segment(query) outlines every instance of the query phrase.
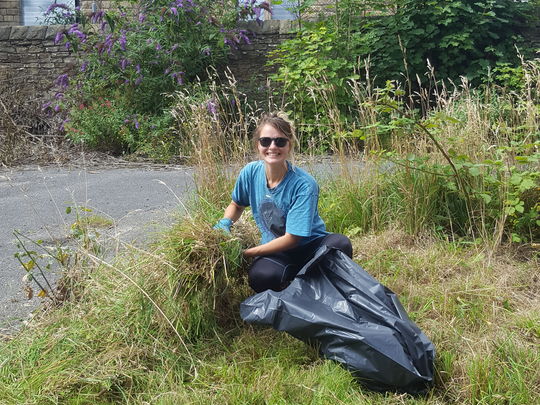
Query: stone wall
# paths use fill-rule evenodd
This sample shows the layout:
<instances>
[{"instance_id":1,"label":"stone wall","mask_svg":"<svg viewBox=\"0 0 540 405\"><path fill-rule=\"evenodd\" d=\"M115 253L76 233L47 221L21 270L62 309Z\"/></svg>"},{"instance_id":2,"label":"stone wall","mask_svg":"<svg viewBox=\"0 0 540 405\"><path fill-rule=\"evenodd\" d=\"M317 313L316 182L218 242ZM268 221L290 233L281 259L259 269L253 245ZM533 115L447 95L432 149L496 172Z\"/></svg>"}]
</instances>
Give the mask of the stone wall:
<instances>
[{"instance_id":1,"label":"stone wall","mask_svg":"<svg viewBox=\"0 0 540 405\"><path fill-rule=\"evenodd\" d=\"M234 75L238 83L238 87L242 90L248 93L255 99L266 97L266 93L262 92L261 97L256 96L266 84L267 77L276 70L266 65L268 59L267 55L269 51L275 50L280 43L289 38L293 37L292 31L297 27L297 22L286 20L268 20L260 24L253 21L245 24L242 28L252 32L251 39L251 44L243 44L236 50L232 54L229 59L229 68Z\"/></svg>"},{"instance_id":2,"label":"stone wall","mask_svg":"<svg viewBox=\"0 0 540 405\"><path fill-rule=\"evenodd\" d=\"M15 80L17 86L31 90L42 88L45 84L51 84L56 77L72 67L74 60L64 46L54 44L55 35L62 26L14 26L10 27L0 27L0 81Z\"/></svg>"},{"instance_id":3,"label":"stone wall","mask_svg":"<svg viewBox=\"0 0 540 405\"><path fill-rule=\"evenodd\" d=\"M0 0L0 26L11 26L20 24L20 0Z\"/></svg>"},{"instance_id":4,"label":"stone wall","mask_svg":"<svg viewBox=\"0 0 540 405\"><path fill-rule=\"evenodd\" d=\"M53 83L55 78L73 68L74 59L62 44L54 45L54 38L57 32L63 28L62 26L13 26L11 27L0 27L0 80L15 79L17 85L26 88L30 91L40 88L45 88ZM242 27L253 32L251 44L245 44L233 52L230 58L229 66L237 80L240 88L245 91L250 91L266 83L266 78L272 71L266 64L267 59L266 54L284 40L291 37L290 33L295 23L291 21L268 20L260 25L255 22L251 22Z\"/></svg>"}]
</instances>

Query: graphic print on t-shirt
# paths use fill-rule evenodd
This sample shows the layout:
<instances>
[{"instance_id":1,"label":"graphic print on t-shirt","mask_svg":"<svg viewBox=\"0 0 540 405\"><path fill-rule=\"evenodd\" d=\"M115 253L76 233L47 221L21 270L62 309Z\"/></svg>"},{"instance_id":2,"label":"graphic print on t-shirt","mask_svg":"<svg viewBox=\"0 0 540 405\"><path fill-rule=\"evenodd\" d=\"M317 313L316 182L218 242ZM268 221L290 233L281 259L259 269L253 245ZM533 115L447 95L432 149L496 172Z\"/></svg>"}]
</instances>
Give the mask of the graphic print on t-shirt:
<instances>
[{"instance_id":1,"label":"graphic print on t-shirt","mask_svg":"<svg viewBox=\"0 0 540 405\"><path fill-rule=\"evenodd\" d=\"M276 237L284 236L286 227L286 217L284 213L274 202L271 198L264 198L259 207L259 211L262 222L266 229Z\"/></svg>"}]
</instances>

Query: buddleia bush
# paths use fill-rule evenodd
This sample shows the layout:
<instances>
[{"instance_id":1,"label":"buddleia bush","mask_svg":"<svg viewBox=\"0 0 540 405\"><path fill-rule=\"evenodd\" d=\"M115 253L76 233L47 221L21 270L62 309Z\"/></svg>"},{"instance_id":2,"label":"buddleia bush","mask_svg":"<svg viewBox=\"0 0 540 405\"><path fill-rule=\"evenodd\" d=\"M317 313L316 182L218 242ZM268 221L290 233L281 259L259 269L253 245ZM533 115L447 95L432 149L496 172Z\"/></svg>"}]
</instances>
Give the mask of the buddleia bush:
<instances>
[{"instance_id":1,"label":"buddleia bush","mask_svg":"<svg viewBox=\"0 0 540 405\"><path fill-rule=\"evenodd\" d=\"M120 5L113 11L99 10L56 34L55 43L62 44L77 56L76 69L57 78L55 100L46 106L55 112L64 114L68 136L77 142L85 142L95 147L116 152L133 152L145 142L148 135L156 127L164 125L161 116L168 114L167 109L172 100L166 96L197 81L206 79L208 67L218 67L224 64L231 47L249 41L248 32L236 28L239 20L250 16L259 17L262 8L268 8L267 2L255 7L252 3L223 2L218 4L207 0L162 0L137 4L125 9ZM98 137L93 134L92 126L100 126L103 120L112 131L110 135ZM147 124L147 131L139 131L143 122ZM106 108L100 108L101 100L106 100ZM83 110L93 109L95 114Z\"/></svg>"}]
</instances>

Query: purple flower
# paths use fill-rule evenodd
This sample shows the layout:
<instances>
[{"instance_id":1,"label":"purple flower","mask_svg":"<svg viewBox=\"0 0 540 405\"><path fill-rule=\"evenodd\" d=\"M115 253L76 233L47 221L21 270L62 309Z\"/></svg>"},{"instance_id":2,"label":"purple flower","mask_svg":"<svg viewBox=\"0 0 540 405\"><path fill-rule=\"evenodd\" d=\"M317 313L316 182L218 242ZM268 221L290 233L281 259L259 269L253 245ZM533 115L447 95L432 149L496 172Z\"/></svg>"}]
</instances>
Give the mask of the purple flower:
<instances>
[{"instance_id":1,"label":"purple flower","mask_svg":"<svg viewBox=\"0 0 540 405\"><path fill-rule=\"evenodd\" d=\"M139 64L137 64L135 68L136 69L136 73L139 74L141 73L141 68Z\"/></svg>"},{"instance_id":2,"label":"purple flower","mask_svg":"<svg viewBox=\"0 0 540 405\"><path fill-rule=\"evenodd\" d=\"M121 50L125 51L126 49L126 42L127 44L126 34L125 30L123 30L119 40L119 43Z\"/></svg>"},{"instance_id":3,"label":"purple flower","mask_svg":"<svg viewBox=\"0 0 540 405\"><path fill-rule=\"evenodd\" d=\"M262 11L262 9L258 7L256 7L255 9L254 7L254 11L253 9L256 19L257 23L258 22L262 19L260 19Z\"/></svg>"},{"instance_id":4,"label":"purple flower","mask_svg":"<svg viewBox=\"0 0 540 405\"><path fill-rule=\"evenodd\" d=\"M68 31L68 34L74 34L83 42L87 41L86 40L86 35L78 29L78 24L73 24Z\"/></svg>"},{"instance_id":5,"label":"purple flower","mask_svg":"<svg viewBox=\"0 0 540 405\"><path fill-rule=\"evenodd\" d=\"M63 39L64 35L65 34L61 31L60 31L58 32L57 32L54 40L54 44L56 45Z\"/></svg>"},{"instance_id":6,"label":"purple flower","mask_svg":"<svg viewBox=\"0 0 540 405\"><path fill-rule=\"evenodd\" d=\"M164 71L164 75L168 75L170 72L170 68L166 68Z\"/></svg>"},{"instance_id":7,"label":"purple flower","mask_svg":"<svg viewBox=\"0 0 540 405\"><path fill-rule=\"evenodd\" d=\"M138 17L139 22L141 23L145 21L146 17L144 14L140 13Z\"/></svg>"},{"instance_id":8,"label":"purple flower","mask_svg":"<svg viewBox=\"0 0 540 405\"><path fill-rule=\"evenodd\" d=\"M80 68L81 73L86 71L88 66L89 66L89 62L88 61L84 61L86 62L83 62Z\"/></svg>"},{"instance_id":9,"label":"purple flower","mask_svg":"<svg viewBox=\"0 0 540 405\"><path fill-rule=\"evenodd\" d=\"M201 52L203 54L207 56L210 56L211 55L211 51L209 47L205 47Z\"/></svg>"},{"instance_id":10,"label":"purple flower","mask_svg":"<svg viewBox=\"0 0 540 405\"><path fill-rule=\"evenodd\" d=\"M171 74L171 77L177 81L177 84L182 85L183 83L183 75L186 73L182 72L175 72Z\"/></svg>"},{"instance_id":11,"label":"purple flower","mask_svg":"<svg viewBox=\"0 0 540 405\"><path fill-rule=\"evenodd\" d=\"M207 110L209 113L213 118L215 120L217 119L216 102L212 99L208 101L206 106Z\"/></svg>"},{"instance_id":12,"label":"purple flower","mask_svg":"<svg viewBox=\"0 0 540 405\"><path fill-rule=\"evenodd\" d=\"M44 103L42 106L42 110L46 110L47 109L51 106L52 102L49 101L49 102Z\"/></svg>"},{"instance_id":13,"label":"purple flower","mask_svg":"<svg viewBox=\"0 0 540 405\"><path fill-rule=\"evenodd\" d=\"M172 14L176 16L178 15L178 11L176 7L171 7L170 10Z\"/></svg>"},{"instance_id":14,"label":"purple flower","mask_svg":"<svg viewBox=\"0 0 540 405\"><path fill-rule=\"evenodd\" d=\"M65 47L68 51L70 49L71 45L72 44L68 41L66 41L65 43Z\"/></svg>"},{"instance_id":15,"label":"purple flower","mask_svg":"<svg viewBox=\"0 0 540 405\"><path fill-rule=\"evenodd\" d=\"M247 31L245 30L240 30L239 33L238 32L240 38L239 39L244 41L247 44L251 44L251 42L247 34ZM239 40L238 42L240 42Z\"/></svg>"},{"instance_id":16,"label":"purple flower","mask_svg":"<svg viewBox=\"0 0 540 405\"><path fill-rule=\"evenodd\" d=\"M134 117L133 120L134 125L137 130L138 130L140 126L138 121L136 117Z\"/></svg>"},{"instance_id":17,"label":"purple flower","mask_svg":"<svg viewBox=\"0 0 540 405\"><path fill-rule=\"evenodd\" d=\"M171 47L171 52L172 52L177 49L179 45L176 43Z\"/></svg>"},{"instance_id":18,"label":"purple flower","mask_svg":"<svg viewBox=\"0 0 540 405\"><path fill-rule=\"evenodd\" d=\"M103 45L99 50L99 54L101 54L106 50L109 55L110 55L112 47L113 47L115 40L112 35L113 34L109 34L106 38L104 42L103 41Z\"/></svg>"},{"instance_id":19,"label":"purple flower","mask_svg":"<svg viewBox=\"0 0 540 405\"><path fill-rule=\"evenodd\" d=\"M102 22L103 18L105 13L104 10L100 10L91 14L91 19L92 23L95 23Z\"/></svg>"},{"instance_id":20,"label":"purple flower","mask_svg":"<svg viewBox=\"0 0 540 405\"><path fill-rule=\"evenodd\" d=\"M160 44L158 42L155 47L156 50L161 50L162 48Z\"/></svg>"},{"instance_id":21,"label":"purple flower","mask_svg":"<svg viewBox=\"0 0 540 405\"><path fill-rule=\"evenodd\" d=\"M224 41L225 44L231 47L236 49L237 48L236 43L227 38L225 38Z\"/></svg>"},{"instance_id":22,"label":"purple flower","mask_svg":"<svg viewBox=\"0 0 540 405\"><path fill-rule=\"evenodd\" d=\"M60 110L60 104L59 106L58 104L54 106L54 111L58 113Z\"/></svg>"},{"instance_id":23,"label":"purple flower","mask_svg":"<svg viewBox=\"0 0 540 405\"><path fill-rule=\"evenodd\" d=\"M67 74L63 74L59 76L58 76L55 82L56 84L62 88L67 88L69 85L69 78Z\"/></svg>"},{"instance_id":24,"label":"purple flower","mask_svg":"<svg viewBox=\"0 0 540 405\"><path fill-rule=\"evenodd\" d=\"M60 92L57 92L54 97L57 100L59 100L63 98L64 97L64 93Z\"/></svg>"},{"instance_id":25,"label":"purple flower","mask_svg":"<svg viewBox=\"0 0 540 405\"><path fill-rule=\"evenodd\" d=\"M142 83L143 78L142 74L141 76L138 76L134 83L136 86L140 85L141 81Z\"/></svg>"},{"instance_id":26,"label":"purple flower","mask_svg":"<svg viewBox=\"0 0 540 405\"><path fill-rule=\"evenodd\" d=\"M130 64L129 60L124 58L120 62L120 66L121 70L125 70L128 65Z\"/></svg>"}]
</instances>

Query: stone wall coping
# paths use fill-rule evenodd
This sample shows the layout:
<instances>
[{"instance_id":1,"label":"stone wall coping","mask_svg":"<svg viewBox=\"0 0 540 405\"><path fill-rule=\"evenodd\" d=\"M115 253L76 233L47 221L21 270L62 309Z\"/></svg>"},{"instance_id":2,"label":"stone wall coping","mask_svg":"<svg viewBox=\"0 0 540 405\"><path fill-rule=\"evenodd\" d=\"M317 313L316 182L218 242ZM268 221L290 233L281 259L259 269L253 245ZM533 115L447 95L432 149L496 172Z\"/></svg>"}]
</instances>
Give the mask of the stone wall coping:
<instances>
[{"instance_id":1,"label":"stone wall coping","mask_svg":"<svg viewBox=\"0 0 540 405\"><path fill-rule=\"evenodd\" d=\"M57 32L67 29L70 26L58 25L51 25L47 26L43 25L44 26L10 26L0 27L0 41L19 40L51 40L55 38Z\"/></svg>"},{"instance_id":2,"label":"stone wall coping","mask_svg":"<svg viewBox=\"0 0 540 405\"><path fill-rule=\"evenodd\" d=\"M8 41L10 38L11 31L11 27L9 26L5 27L0 27L0 40L3 41Z\"/></svg>"},{"instance_id":3,"label":"stone wall coping","mask_svg":"<svg viewBox=\"0 0 540 405\"><path fill-rule=\"evenodd\" d=\"M256 34L290 34L294 32L298 29L298 21L294 20L266 20L261 22L252 21L242 22L239 24L239 28L247 30L252 32Z\"/></svg>"},{"instance_id":4,"label":"stone wall coping","mask_svg":"<svg viewBox=\"0 0 540 405\"><path fill-rule=\"evenodd\" d=\"M0 40L34 40L53 39L58 31L65 29L70 26L56 25L49 26L43 25L41 26L16 26L0 27ZM256 34L275 34L279 35L290 34L294 32L298 29L298 21L290 20L266 20L259 23L255 21L249 21L240 23L239 28L248 30Z\"/></svg>"}]
</instances>

